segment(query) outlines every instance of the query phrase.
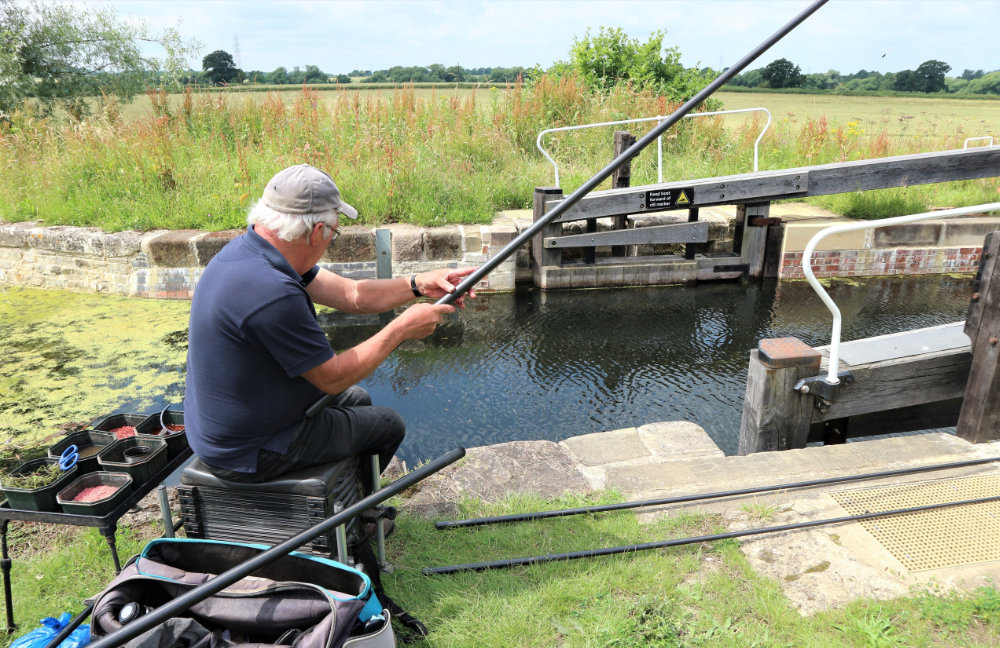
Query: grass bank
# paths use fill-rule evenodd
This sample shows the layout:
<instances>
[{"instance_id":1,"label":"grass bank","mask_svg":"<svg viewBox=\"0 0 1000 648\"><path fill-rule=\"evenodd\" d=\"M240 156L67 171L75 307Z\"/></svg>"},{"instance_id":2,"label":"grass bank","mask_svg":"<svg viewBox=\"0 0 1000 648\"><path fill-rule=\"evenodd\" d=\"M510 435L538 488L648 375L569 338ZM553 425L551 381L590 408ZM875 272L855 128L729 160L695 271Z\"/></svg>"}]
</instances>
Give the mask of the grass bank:
<instances>
[{"instance_id":1,"label":"grass bank","mask_svg":"<svg viewBox=\"0 0 1000 648\"><path fill-rule=\"evenodd\" d=\"M608 95L591 94L574 79L543 77L531 85L481 90L402 87L379 91L298 89L290 92L250 92L188 93L179 96L151 93L137 115L112 101L103 102L95 118L78 123L41 119L22 113L0 132L0 218L11 222L41 218L45 223L100 227L108 231L188 228L215 230L243 227L245 212L271 174L285 166L306 161L330 171L367 225L406 222L425 226L490 222L498 209L529 208L533 187L553 183L553 168L535 147L537 133L546 128L670 114L675 108L659 97L620 88ZM897 108L885 108L896 98L723 93L718 96L729 109L764 104L776 118L761 144L759 168L764 170L961 147L966 138L997 131L992 102L902 98ZM667 180L704 178L753 170L753 144L764 123L763 116L685 119L664 137L663 177ZM559 164L563 188L571 192L610 159L613 127L553 135L545 140L546 149ZM910 188L904 192L912 203L927 206L959 206L996 200L997 179ZM633 161L633 185L657 181L655 147ZM816 199L837 212L847 196ZM817 104L824 99L852 104L843 110ZM629 130L641 137L651 126L637 124ZM974 111L946 117L963 105Z\"/></svg>"},{"instance_id":2,"label":"grass bank","mask_svg":"<svg viewBox=\"0 0 1000 648\"><path fill-rule=\"evenodd\" d=\"M427 577L420 570L425 566L584 549L705 534L723 530L719 518L679 513L651 524L639 524L633 514L624 512L610 515L570 518L476 530L438 532L430 520L402 513L396 534L388 541L388 557L396 570L383 578L394 598L429 626L432 633L425 643L429 648L554 647L624 646L637 648L687 646L728 648L785 646L799 648L835 646L879 647L994 646L1000 637L1000 592L991 587L960 594L926 589L892 601L858 600L844 608L802 618L789 603L778 584L755 573L734 540L489 572ZM83 600L99 591L113 576L105 541L93 530L68 529L46 541L15 525L14 606L24 634L38 618L82 610ZM587 498L573 497L547 502L520 496L497 505L463 502L461 515L508 513L621 501L616 493L602 493ZM125 523L118 533L122 556L134 554L159 531L154 525ZM393 502L405 509L405 500Z\"/></svg>"}]
</instances>

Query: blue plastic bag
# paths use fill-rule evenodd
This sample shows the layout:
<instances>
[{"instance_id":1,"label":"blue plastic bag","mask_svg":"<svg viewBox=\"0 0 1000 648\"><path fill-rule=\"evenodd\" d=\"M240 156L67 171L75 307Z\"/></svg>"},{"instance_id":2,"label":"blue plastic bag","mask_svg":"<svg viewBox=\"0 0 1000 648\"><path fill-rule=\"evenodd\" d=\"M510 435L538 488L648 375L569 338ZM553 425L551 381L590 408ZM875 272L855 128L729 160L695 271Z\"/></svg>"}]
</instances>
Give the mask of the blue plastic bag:
<instances>
[{"instance_id":1,"label":"blue plastic bag","mask_svg":"<svg viewBox=\"0 0 1000 648\"><path fill-rule=\"evenodd\" d=\"M49 616L40 621L41 626L27 633L10 644L9 648L43 648L72 620L69 612L62 614L58 620ZM64 640L59 644L59 648L80 648L90 643L90 628L88 624L81 624Z\"/></svg>"}]
</instances>

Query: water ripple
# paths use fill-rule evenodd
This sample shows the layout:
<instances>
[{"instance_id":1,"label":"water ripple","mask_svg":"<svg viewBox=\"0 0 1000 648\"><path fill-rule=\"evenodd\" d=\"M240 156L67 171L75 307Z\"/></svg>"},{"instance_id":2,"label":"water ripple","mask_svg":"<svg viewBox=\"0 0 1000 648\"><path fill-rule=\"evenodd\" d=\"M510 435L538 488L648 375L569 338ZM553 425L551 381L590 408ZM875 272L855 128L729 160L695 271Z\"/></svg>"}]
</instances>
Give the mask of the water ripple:
<instances>
[{"instance_id":1,"label":"water ripple","mask_svg":"<svg viewBox=\"0 0 1000 648\"><path fill-rule=\"evenodd\" d=\"M528 439L560 440L572 436L668 420L689 420L701 425L727 454L735 453L749 356L762 338L794 336L811 345L829 344L831 315L804 281L775 284L703 284L699 286L576 291L557 293L522 290L512 294L481 296L424 343L401 348L364 383L377 403L397 408L407 422L408 434L399 454L410 464L433 457L459 444L469 446ZM963 320L971 291L971 277L915 277L836 282L829 289L844 316L843 339L847 340ZM325 321L336 348L346 348L375 330L343 331L337 322Z\"/></svg>"}]
</instances>

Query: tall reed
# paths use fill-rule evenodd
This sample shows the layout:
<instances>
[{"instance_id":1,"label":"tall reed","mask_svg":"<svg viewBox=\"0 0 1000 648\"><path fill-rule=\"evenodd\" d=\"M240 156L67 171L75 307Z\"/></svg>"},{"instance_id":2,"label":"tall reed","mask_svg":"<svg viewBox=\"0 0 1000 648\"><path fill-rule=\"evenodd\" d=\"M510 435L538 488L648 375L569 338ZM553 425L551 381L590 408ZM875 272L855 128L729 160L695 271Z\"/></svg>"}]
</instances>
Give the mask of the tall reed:
<instances>
[{"instance_id":1,"label":"tall reed","mask_svg":"<svg viewBox=\"0 0 1000 648\"><path fill-rule=\"evenodd\" d=\"M358 207L366 224L405 222L428 226L489 222L497 210L530 207L533 186L552 184L552 167L535 148L535 137L545 128L670 114L677 108L663 98L622 85L605 95L588 91L576 77L544 76L531 83L457 95L444 92L418 96L412 85L379 92L345 91L325 96L307 86L295 93L216 94L187 92L180 98L150 91L148 113L126 121L114 98L102 98L96 116L81 122L59 121L21 112L0 133L0 218L12 222L37 218L47 223L102 227L108 231L193 228L216 230L243 227L245 212L269 177L285 166L306 162L331 172L349 202ZM890 137L878 124L831 124L822 118L799 125L789 120L773 125L761 146L761 170L905 153L927 145L927 138ZM664 180L691 179L751 171L752 144L760 128L759 118L686 118L664 136ZM611 160L611 128L554 134L546 140L546 148L559 163L563 188L570 191ZM634 184L657 181L655 146L633 161ZM995 197L997 185L994 180L962 185L960 192ZM639 137L654 125L640 123L627 128ZM941 135L932 143L951 146L955 137Z\"/></svg>"}]
</instances>

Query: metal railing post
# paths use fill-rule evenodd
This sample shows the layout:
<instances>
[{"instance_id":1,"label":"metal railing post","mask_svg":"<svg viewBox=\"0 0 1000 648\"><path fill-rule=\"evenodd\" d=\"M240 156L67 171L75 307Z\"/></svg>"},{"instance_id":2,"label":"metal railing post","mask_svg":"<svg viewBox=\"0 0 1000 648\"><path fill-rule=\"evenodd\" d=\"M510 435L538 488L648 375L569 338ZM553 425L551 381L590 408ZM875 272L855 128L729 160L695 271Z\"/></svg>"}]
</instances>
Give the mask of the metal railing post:
<instances>
[{"instance_id":1,"label":"metal railing post","mask_svg":"<svg viewBox=\"0 0 1000 648\"><path fill-rule=\"evenodd\" d=\"M542 138L550 133L572 131L594 128L656 121L658 125L668 118L660 115L654 117L623 120L553 128L541 131L536 139L536 146L546 159L550 161L554 169L554 186L560 187L559 172L557 163L542 146ZM682 115L686 118L706 117L751 112L764 112L767 116L767 121L755 140L754 147L754 172L759 171L759 144L772 122L772 115L768 109L761 107L694 113ZM662 136L657 136L657 160L658 182L663 183L663 159Z\"/></svg>"},{"instance_id":2,"label":"metal railing post","mask_svg":"<svg viewBox=\"0 0 1000 648\"><path fill-rule=\"evenodd\" d=\"M745 68L825 4L829 0L817 0L810 5L741 59L723 72L718 77L681 106L669 117L574 191L543 217L524 230L494 256L489 259L462 280L453 292L439 299L436 304L451 304L466 293L494 269L502 263L521 246L574 205L606 179L620 166L637 155L653 141Z\"/></svg>"},{"instance_id":3,"label":"metal railing post","mask_svg":"<svg viewBox=\"0 0 1000 648\"><path fill-rule=\"evenodd\" d=\"M803 252L802 268L806 278L810 285L833 315L828 372L824 381L831 385L839 384L839 353L842 319L841 312L832 299L816 278L812 269L811 257L821 239L831 234L883 227L932 219L937 219L982 212L1000 210L1000 202L896 217L872 221L865 221L834 225L822 230L812 237Z\"/></svg>"}]
</instances>

